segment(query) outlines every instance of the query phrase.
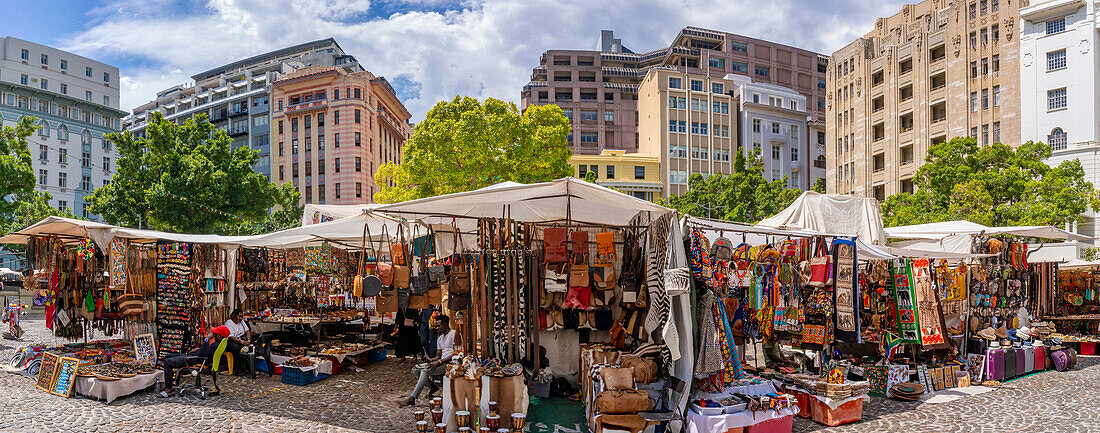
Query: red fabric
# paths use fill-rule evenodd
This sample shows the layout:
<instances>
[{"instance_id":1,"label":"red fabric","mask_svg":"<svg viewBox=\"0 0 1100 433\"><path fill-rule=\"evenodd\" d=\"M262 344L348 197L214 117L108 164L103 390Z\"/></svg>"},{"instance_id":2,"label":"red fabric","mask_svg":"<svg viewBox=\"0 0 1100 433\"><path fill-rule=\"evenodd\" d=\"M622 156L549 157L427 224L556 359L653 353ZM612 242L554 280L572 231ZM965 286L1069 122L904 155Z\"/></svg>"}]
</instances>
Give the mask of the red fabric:
<instances>
[{"instance_id":1,"label":"red fabric","mask_svg":"<svg viewBox=\"0 0 1100 433\"><path fill-rule=\"evenodd\" d=\"M47 330L48 329L52 331L54 327L53 325L54 321L54 317L56 308L56 304L52 301L45 307L45 318Z\"/></svg>"}]
</instances>

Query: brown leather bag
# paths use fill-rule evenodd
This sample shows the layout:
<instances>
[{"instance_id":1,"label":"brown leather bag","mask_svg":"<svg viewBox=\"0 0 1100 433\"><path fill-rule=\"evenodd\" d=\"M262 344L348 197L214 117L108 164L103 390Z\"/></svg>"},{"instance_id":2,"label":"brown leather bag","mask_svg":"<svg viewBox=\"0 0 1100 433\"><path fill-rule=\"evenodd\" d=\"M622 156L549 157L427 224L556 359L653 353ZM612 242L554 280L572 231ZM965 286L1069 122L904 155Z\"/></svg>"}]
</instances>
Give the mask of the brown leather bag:
<instances>
[{"instance_id":1,"label":"brown leather bag","mask_svg":"<svg viewBox=\"0 0 1100 433\"><path fill-rule=\"evenodd\" d=\"M393 285L395 288L404 289L408 288L410 284L411 272L411 266L403 266L395 265L393 268Z\"/></svg>"},{"instance_id":2,"label":"brown leather bag","mask_svg":"<svg viewBox=\"0 0 1100 433\"><path fill-rule=\"evenodd\" d=\"M617 390L605 390L598 395L595 400L595 406L598 413L615 415L616 414L633 414L652 410L654 403L647 392L634 389L619 389Z\"/></svg>"},{"instance_id":3,"label":"brown leather bag","mask_svg":"<svg viewBox=\"0 0 1100 433\"><path fill-rule=\"evenodd\" d=\"M572 252L574 255L579 254L586 254L589 252L588 247L589 232L585 230L578 230L570 233L570 238L572 245Z\"/></svg>"},{"instance_id":4,"label":"brown leather bag","mask_svg":"<svg viewBox=\"0 0 1100 433\"><path fill-rule=\"evenodd\" d=\"M597 260L601 261L614 262L617 255L614 241L615 237L614 232L603 232L595 234L597 246Z\"/></svg>"},{"instance_id":5,"label":"brown leather bag","mask_svg":"<svg viewBox=\"0 0 1100 433\"><path fill-rule=\"evenodd\" d=\"M398 225L398 242L392 243L390 245L390 250L392 259L394 266L409 266L407 259L408 258L406 241L403 230L403 225Z\"/></svg>"},{"instance_id":6,"label":"brown leather bag","mask_svg":"<svg viewBox=\"0 0 1100 433\"><path fill-rule=\"evenodd\" d=\"M593 289L604 291L613 290L616 286L616 273L613 263L596 263L592 268L592 272L591 273L593 281Z\"/></svg>"},{"instance_id":7,"label":"brown leather bag","mask_svg":"<svg viewBox=\"0 0 1100 433\"><path fill-rule=\"evenodd\" d=\"M574 259L574 263L570 265L569 274L569 286L574 287L588 287L590 284L590 275L586 257L582 256L576 256L581 260Z\"/></svg>"},{"instance_id":8,"label":"brown leather bag","mask_svg":"<svg viewBox=\"0 0 1100 433\"><path fill-rule=\"evenodd\" d=\"M624 355L621 359L621 366L624 368L633 368L633 378L636 383L646 384L653 383L656 379L658 367L656 363L652 360L631 355Z\"/></svg>"},{"instance_id":9,"label":"brown leather bag","mask_svg":"<svg viewBox=\"0 0 1100 433\"><path fill-rule=\"evenodd\" d=\"M550 227L543 230L544 240L544 249L545 261L548 263L565 263L568 259L568 250L567 239L568 229L564 227Z\"/></svg>"},{"instance_id":10,"label":"brown leather bag","mask_svg":"<svg viewBox=\"0 0 1100 433\"><path fill-rule=\"evenodd\" d=\"M381 293L376 298L376 308L378 313L397 313L399 304L398 290L390 288L388 289L384 288Z\"/></svg>"},{"instance_id":11,"label":"brown leather bag","mask_svg":"<svg viewBox=\"0 0 1100 433\"><path fill-rule=\"evenodd\" d=\"M632 369L624 367L606 367L599 370L600 377L605 389L611 390L618 389L634 389L634 374Z\"/></svg>"},{"instance_id":12,"label":"brown leather bag","mask_svg":"<svg viewBox=\"0 0 1100 433\"><path fill-rule=\"evenodd\" d=\"M465 259L460 255L454 255L455 259L452 263L450 277L448 283L448 287L449 293L462 295L470 293L470 276Z\"/></svg>"}]
</instances>

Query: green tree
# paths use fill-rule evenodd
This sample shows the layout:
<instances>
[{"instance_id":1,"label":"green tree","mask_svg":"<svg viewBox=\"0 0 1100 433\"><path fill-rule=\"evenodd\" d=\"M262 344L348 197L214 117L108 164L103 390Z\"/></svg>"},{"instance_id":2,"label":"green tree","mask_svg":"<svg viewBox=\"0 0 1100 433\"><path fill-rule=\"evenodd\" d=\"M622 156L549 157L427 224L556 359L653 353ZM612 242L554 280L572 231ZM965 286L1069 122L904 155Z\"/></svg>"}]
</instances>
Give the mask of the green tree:
<instances>
[{"instance_id":1,"label":"green tree","mask_svg":"<svg viewBox=\"0 0 1100 433\"><path fill-rule=\"evenodd\" d=\"M822 194L826 193L826 184L824 178L817 178L814 183L812 189L814 191Z\"/></svg>"},{"instance_id":2,"label":"green tree","mask_svg":"<svg viewBox=\"0 0 1100 433\"><path fill-rule=\"evenodd\" d=\"M6 126L0 127L0 215L10 218L10 214L19 206L18 202L21 197L29 196L33 191L35 181L31 157L26 139L38 129L36 117L26 115L13 126Z\"/></svg>"},{"instance_id":3,"label":"green tree","mask_svg":"<svg viewBox=\"0 0 1100 433\"><path fill-rule=\"evenodd\" d=\"M522 114L514 104L491 98L481 102L474 98L460 97L437 103L417 126L413 137L405 147L401 165L388 163L380 167L374 179L383 188L373 196L376 202L391 203L444 194L473 190L504 181L527 183L546 181L572 175L568 161L572 153L565 143L570 124L557 105L530 106Z\"/></svg>"},{"instance_id":4,"label":"green tree","mask_svg":"<svg viewBox=\"0 0 1100 433\"><path fill-rule=\"evenodd\" d=\"M734 172L728 175L714 174L704 178L701 174L693 174L688 181L689 190L682 194L669 197L663 204L690 215L749 223L753 223L773 215L787 207L800 195L801 191L787 188L787 178L769 181L763 177L764 167L757 153L751 157L752 162L741 152L737 152L734 164Z\"/></svg>"},{"instance_id":5,"label":"green tree","mask_svg":"<svg viewBox=\"0 0 1100 433\"><path fill-rule=\"evenodd\" d=\"M1077 220L1089 207L1095 194L1092 184L1084 180L1084 171L1079 160L1065 161L1053 168L1042 161L1052 156L1049 145L1030 141L1016 148L998 143L987 146L978 146L974 138L961 137L931 146L925 163L914 175L915 192L898 194L890 197L881 205L886 226L894 226L964 219L991 226L1028 225L1060 225Z\"/></svg>"},{"instance_id":6,"label":"green tree","mask_svg":"<svg viewBox=\"0 0 1100 433\"><path fill-rule=\"evenodd\" d=\"M591 183L597 183L598 177L597 173L594 171L589 171L585 173L584 179L585 181Z\"/></svg>"},{"instance_id":7,"label":"green tree","mask_svg":"<svg viewBox=\"0 0 1100 433\"><path fill-rule=\"evenodd\" d=\"M249 235L262 234L286 229L300 225L304 207L301 203L301 194L292 183L288 182L277 188L276 205L262 222L257 223L245 222L240 222L227 230L225 230L226 234L239 235Z\"/></svg>"},{"instance_id":8,"label":"green tree","mask_svg":"<svg viewBox=\"0 0 1100 433\"><path fill-rule=\"evenodd\" d=\"M263 175L254 171L251 166L258 160L258 153L246 146L231 150L231 140L225 132L217 129L201 114L178 125L165 119L160 113L155 113L147 126L145 137L136 137L127 133L109 134L107 138L116 144L120 157L111 183L98 189L87 198L92 212L102 215L108 223L188 233L222 233L238 223L258 221L267 217L267 209L275 203L277 188Z\"/></svg>"}]
</instances>

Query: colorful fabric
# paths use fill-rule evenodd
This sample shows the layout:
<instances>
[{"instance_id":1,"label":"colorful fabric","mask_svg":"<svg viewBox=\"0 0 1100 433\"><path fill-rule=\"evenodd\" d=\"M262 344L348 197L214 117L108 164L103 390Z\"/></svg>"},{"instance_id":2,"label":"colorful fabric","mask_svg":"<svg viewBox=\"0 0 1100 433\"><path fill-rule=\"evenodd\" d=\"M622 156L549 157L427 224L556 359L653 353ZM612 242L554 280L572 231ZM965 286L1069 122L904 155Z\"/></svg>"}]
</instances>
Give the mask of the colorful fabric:
<instances>
[{"instance_id":1,"label":"colorful fabric","mask_svg":"<svg viewBox=\"0 0 1100 433\"><path fill-rule=\"evenodd\" d=\"M691 229L690 246L690 262L692 275L697 281L701 281L712 288L717 287L713 285L714 279L712 268L712 262L707 244L707 240L702 230L696 228Z\"/></svg>"},{"instance_id":2,"label":"colorful fabric","mask_svg":"<svg viewBox=\"0 0 1100 433\"><path fill-rule=\"evenodd\" d=\"M719 340L724 360L725 366L721 372L723 384L728 386L734 381L745 377L745 373L743 369L742 362L737 346L734 341L731 327L725 310L725 306L724 302L714 302L713 313L717 322L722 323L719 329Z\"/></svg>"},{"instance_id":3,"label":"colorful fabric","mask_svg":"<svg viewBox=\"0 0 1100 433\"><path fill-rule=\"evenodd\" d=\"M117 238L112 240L109 246L110 280L111 287L123 287L127 284L126 255L126 242L122 239Z\"/></svg>"},{"instance_id":4,"label":"colorful fabric","mask_svg":"<svg viewBox=\"0 0 1100 433\"><path fill-rule=\"evenodd\" d=\"M936 285L932 275L931 265L928 259L914 259L910 262L917 308L920 324L920 338L922 347L929 348L942 346L946 344L945 327L940 304L936 291Z\"/></svg>"}]
</instances>

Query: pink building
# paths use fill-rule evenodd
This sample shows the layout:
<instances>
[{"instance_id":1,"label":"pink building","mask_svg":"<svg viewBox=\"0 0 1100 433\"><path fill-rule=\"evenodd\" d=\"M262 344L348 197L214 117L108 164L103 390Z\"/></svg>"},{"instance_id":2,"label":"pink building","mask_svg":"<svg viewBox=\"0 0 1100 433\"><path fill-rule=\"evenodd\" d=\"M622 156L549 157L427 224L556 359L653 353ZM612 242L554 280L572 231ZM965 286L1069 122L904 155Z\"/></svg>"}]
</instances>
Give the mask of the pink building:
<instances>
[{"instance_id":1,"label":"pink building","mask_svg":"<svg viewBox=\"0 0 1100 433\"><path fill-rule=\"evenodd\" d=\"M298 188L305 203L332 204L349 204L372 203L373 194L379 190L373 178L380 165L389 162L400 163L403 147L412 134L412 128L408 122L411 116L386 80L367 71L352 73L331 66L310 66L280 77L274 81L272 98L273 148L272 180L280 184L290 181Z\"/></svg>"}]
</instances>

